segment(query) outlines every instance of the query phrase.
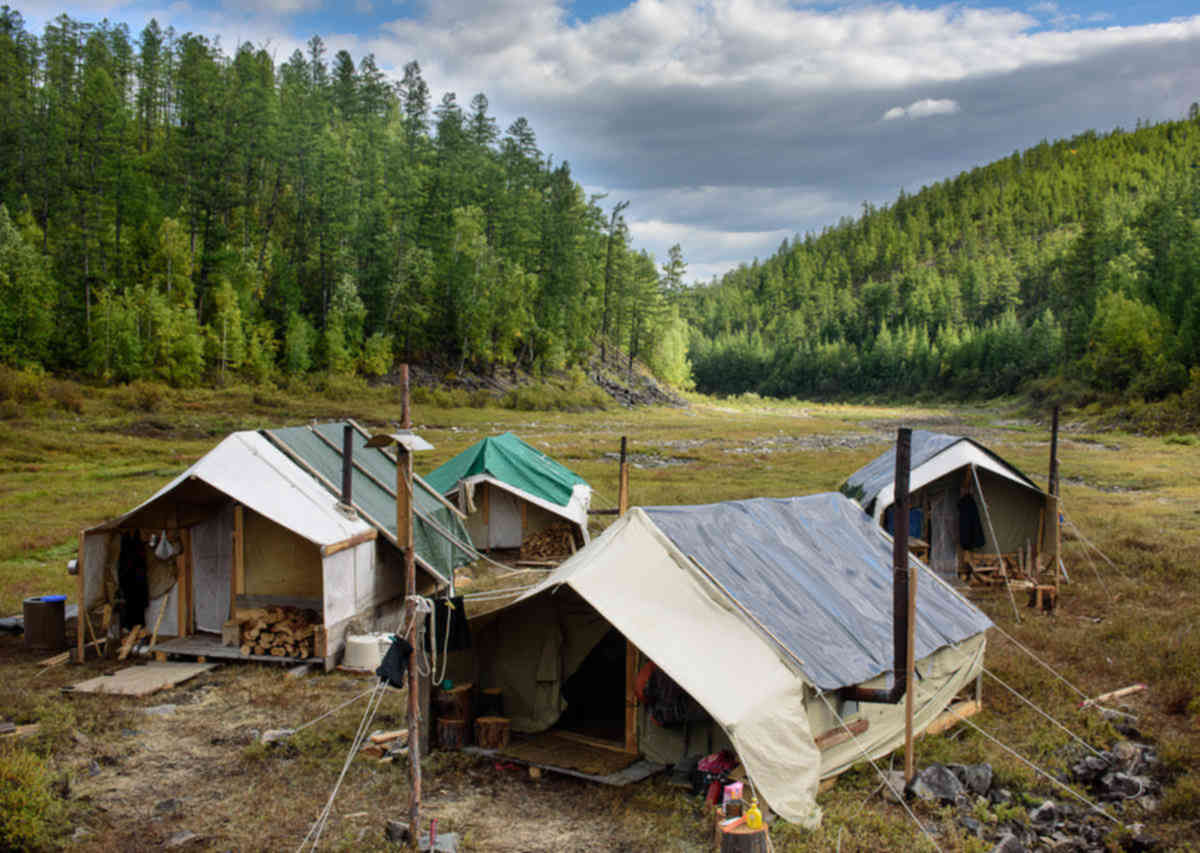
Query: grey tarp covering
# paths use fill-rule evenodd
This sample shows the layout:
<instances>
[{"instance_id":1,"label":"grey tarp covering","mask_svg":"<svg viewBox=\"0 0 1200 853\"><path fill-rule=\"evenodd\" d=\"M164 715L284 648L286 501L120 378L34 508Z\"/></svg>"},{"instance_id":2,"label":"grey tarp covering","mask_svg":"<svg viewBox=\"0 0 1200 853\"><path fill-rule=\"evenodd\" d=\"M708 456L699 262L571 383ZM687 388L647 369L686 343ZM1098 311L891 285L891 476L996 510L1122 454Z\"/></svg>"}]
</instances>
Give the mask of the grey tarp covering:
<instances>
[{"instance_id":1,"label":"grey tarp covering","mask_svg":"<svg viewBox=\"0 0 1200 853\"><path fill-rule=\"evenodd\" d=\"M746 610L799 660L807 677L822 690L862 683L892 669L892 548L889 540L857 504L837 492L805 497L743 500L710 505L645 508L652 522L681 550L715 578ZM915 658L922 659L942 647L960 642L987 629L992 624L982 612L932 578L918 584Z\"/></svg>"},{"instance_id":2,"label":"grey tarp covering","mask_svg":"<svg viewBox=\"0 0 1200 853\"><path fill-rule=\"evenodd\" d=\"M442 502L436 494L417 477L415 492L414 536L418 562L444 582L448 582L455 568L466 564L472 559L464 550L450 541L450 537L465 545L470 543L470 537L459 517ZM356 428L353 433L353 458L370 476L357 468L353 470L352 501L366 518L392 541L396 541L396 503L392 490L396 482L396 462L384 449L366 447L367 437ZM267 437L282 444L316 470L331 484L340 487L342 475L343 422L333 422L306 426L263 430Z\"/></svg>"},{"instance_id":3,"label":"grey tarp covering","mask_svg":"<svg viewBox=\"0 0 1200 853\"><path fill-rule=\"evenodd\" d=\"M885 487L892 483L895 476L895 445L893 444L888 450L849 476L841 486L839 491L858 501L865 509ZM922 430L913 430L911 434L910 469L915 470L936 456L959 442L969 442L1008 469L1022 481L1034 489L1039 488L1016 468L982 445L969 438Z\"/></svg>"}]
</instances>

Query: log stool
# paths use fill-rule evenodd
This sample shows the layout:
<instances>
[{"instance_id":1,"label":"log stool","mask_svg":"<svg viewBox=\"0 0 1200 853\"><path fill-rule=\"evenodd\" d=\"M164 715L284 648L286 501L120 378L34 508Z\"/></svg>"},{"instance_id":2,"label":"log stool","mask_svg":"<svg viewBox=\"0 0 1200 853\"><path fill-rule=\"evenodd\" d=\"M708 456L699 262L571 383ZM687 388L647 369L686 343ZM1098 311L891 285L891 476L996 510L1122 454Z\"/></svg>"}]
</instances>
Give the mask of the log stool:
<instances>
[{"instance_id":1,"label":"log stool","mask_svg":"<svg viewBox=\"0 0 1200 853\"><path fill-rule=\"evenodd\" d=\"M768 853L768 829L765 825L757 830L751 829L742 822L730 828L718 827L718 833L720 837L720 853Z\"/></svg>"},{"instance_id":2,"label":"log stool","mask_svg":"<svg viewBox=\"0 0 1200 853\"><path fill-rule=\"evenodd\" d=\"M504 716L502 688L485 688L480 691L478 712L480 716Z\"/></svg>"},{"instance_id":3,"label":"log stool","mask_svg":"<svg viewBox=\"0 0 1200 853\"><path fill-rule=\"evenodd\" d=\"M495 716L481 716L475 720L476 743L481 747L487 749L502 749L508 746L510 739L510 718Z\"/></svg>"},{"instance_id":4,"label":"log stool","mask_svg":"<svg viewBox=\"0 0 1200 853\"><path fill-rule=\"evenodd\" d=\"M470 727L466 720L441 717L437 718L437 740L440 747L446 749L459 749L470 744Z\"/></svg>"}]
</instances>

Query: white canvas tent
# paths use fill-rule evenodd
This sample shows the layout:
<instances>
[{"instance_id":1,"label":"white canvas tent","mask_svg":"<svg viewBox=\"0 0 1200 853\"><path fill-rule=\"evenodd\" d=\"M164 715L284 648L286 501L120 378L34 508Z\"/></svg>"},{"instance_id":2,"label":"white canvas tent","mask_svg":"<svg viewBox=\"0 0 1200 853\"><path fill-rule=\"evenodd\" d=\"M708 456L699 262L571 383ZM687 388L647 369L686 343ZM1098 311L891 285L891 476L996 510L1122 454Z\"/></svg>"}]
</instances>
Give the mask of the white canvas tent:
<instances>
[{"instance_id":1,"label":"white canvas tent","mask_svg":"<svg viewBox=\"0 0 1200 853\"><path fill-rule=\"evenodd\" d=\"M909 531L929 543L929 564L949 579L956 576L964 558L964 550L993 554L1013 553L1031 545L1035 556L1052 548L1052 519L1045 518L1046 494L1018 469L981 444L969 438L919 430L912 431L910 482L910 506L920 519L919 530ZM891 512L894 502L895 446L847 478L840 488L843 493L856 500L875 521L891 529ZM980 541L963 546L961 526L962 501L969 496L981 518Z\"/></svg>"},{"instance_id":2,"label":"white canvas tent","mask_svg":"<svg viewBox=\"0 0 1200 853\"><path fill-rule=\"evenodd\" d=\"M83 532L79 565L79 597L86 613L117 598L116 566L122 532L140 536L164 533L178 553L164 561L147 554L150 600L140 621L145 626L159 625L159 637L174 638L220 634L224 623L239 609L278 605L306 608L318 614L325 642L313 652L328 669L334 665L343 647L345 630L355 618L367 629L397 625L404 591L403 561L391 541L392 531L374 526L257 431L241 431L229 435L201 459L146 500L122 515ZM425 592L447 584L447 578L422 560L418 583Z\"/></svg>"},{"instance_id":3,"label":"white canvas tent","mask_svg":"<svg viewBox=\"0 0 1200 853\"><path fill-rule=\"evenodd\" d=\"M653 760L674 764L684 756L728 744L735 748L760 795L783 817L812 826L820 820L815 798L820 778L837 774L864 755L884 755L903 741L903 706L859 705L838 699L840 687L883 685L892 661L890 540L853 503L837 493L802 498L741 501L697 507L634 508L515 603L478 620L474 677L482 687L500 687L514 731L539 732L554 726L569 710L564 688L605 634L614 629L694 698L708 714L708 722L675 729L656 726L641 708L635 735L638 751ZM918 731L930 723L959 691L981 672L987 617L927 572L919 585L915 649L921 679L915 718ZM815 738L838 724L826 701L847 721L869 720L863 736L822 752ZM617 677L608 687L623 705L626 683Z\"/></svg>"}]
</instances>

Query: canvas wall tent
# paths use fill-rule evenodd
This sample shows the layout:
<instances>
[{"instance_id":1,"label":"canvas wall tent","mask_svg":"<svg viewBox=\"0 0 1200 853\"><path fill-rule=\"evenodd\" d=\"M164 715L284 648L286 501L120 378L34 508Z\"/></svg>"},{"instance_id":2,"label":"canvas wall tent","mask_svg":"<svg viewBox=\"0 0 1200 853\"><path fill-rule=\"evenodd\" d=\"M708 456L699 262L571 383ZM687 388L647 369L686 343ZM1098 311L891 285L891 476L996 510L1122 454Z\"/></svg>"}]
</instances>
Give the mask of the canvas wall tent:
<instances>
[{"instance_id":1,"label":"canvas wall tent","mask_svg":"<svg viewBox=\"0 0 1200 853\"><path fill-rule=\"evenodd\" d=\"M526 536L566 520L574 526L578 545L586 544L589 538L587 527L591 488L581 477L529 445L510 431L501 435L486 437L425 476L427 483L454 502L467 513L467 526L477 549L519 548Z\"/></svg>"},{"instance_id":2,"label":"canvas wall tent","mask_svg":"<svg viewBox=\"0 0 1200 853\"><path fill-rule=\"evenodd\" d=\"M341 423L280 430L235 432L143 503L119 517L83 532L79 573L80 599L89 611L117 598L116 564L122 533L162 533L181 550L177 556L162 562L147 552L150 599L141 624L154 625L162 608L160 636L181 638L196 634L216 635L235 610L278 604L314 610L324 627L325 645L314 652L331 668L343 649L345 628L355 619L366 629L394 627L398 622L404 587L403 559L395 544L395 502L383 484L395 481L395 463L378 450L364 448L365 433L355 431L353 511L342 505L331 482L341 482ZM464 542L468 536L458 516L436 493L418 484L416 534L420 586L426 593L451 586L454 568L469 561L463 550L451 545L443 531ZM333 452L325 441L335 435L340 450Z\"/></svg>"},{"instance_id":3,"label":"canvas wall tent","mask_svg":"<svg viewBox=\"0 0 1200 853\"><path fill-rule=\"evenodd\" d=\"M515 603L474 620L474 671L459 672L484 687L500 687L514 731L538 732L559 724L570 712L567 687L610 631L615 630L694 698L706 713L706 721L668 729L649 721L645 707L639 710L635 744L644 756L667 764L729 743L736 749L760 795L783 817L813 826L820 819L815 797L820 779L840 772L867 754L881 756L904 741L903 706L842 703L837 690L851 685L884 686L893 661L891 540L851 501L837 493L800 498L747 500L703 506L634 508ZM919 677L914 725L921 731L981 672L988 618L925 569L918 587L915 651ZM826 701L849 722L865 718L869 728L857 738L821 751L814 738L838 724ZM594 678L607 678L618 708L624 706L625 682L620 669L607 677L597 667Z\"/></svg>"},{"instance_id":4,"label":"canvas wall tent","mask_svg":"<svg viewBox=\"0 0 1200 853\"><path fill-rule=\"evenodd\" d=\"M910 504L914 512L911 532L929 543L929 564L949 579L956 577L967 550L979 553L1013 553L1031 545L1036 554L1053 550L1053 529L1045 515L1047 495L1017 468L971 438L914 429L911 443ZM890 528L894 493L895 451L894 446L846 479L839 490L857 501L872 518ZM960 500L970 495L980 517L981 541L962 543L960 527Z\"/></svg>"}]
</instances>

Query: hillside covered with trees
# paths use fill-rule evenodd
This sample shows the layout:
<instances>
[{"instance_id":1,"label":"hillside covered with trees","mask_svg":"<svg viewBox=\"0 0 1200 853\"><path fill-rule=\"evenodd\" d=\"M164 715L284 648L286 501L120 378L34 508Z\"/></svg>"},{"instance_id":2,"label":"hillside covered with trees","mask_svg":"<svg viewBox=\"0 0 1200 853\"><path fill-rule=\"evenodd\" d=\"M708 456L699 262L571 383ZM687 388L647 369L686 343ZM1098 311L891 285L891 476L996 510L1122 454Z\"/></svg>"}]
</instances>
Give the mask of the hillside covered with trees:
<instances>
[{"instance_id":1,"label":"hillside covered with trees","mask_svg":"<svg viewBox=\"0 0 1200 853\"><path fill-rule=\"evenodd\" d=\"M311 373L383 375L398 357L488 370L511 364L555 370L582 362L602 340L645 360L660 376L678 382L686 379L686 327L664 299L680 282L685 268L677 248L663 267L631 246L619 203L606 211L574 181L568 164L539 151L533 127L519 117L502 133L482 93L463 106L451 92L436 101L414 60L399 81L388 80L368 54L357 62L344 50L330 58L319 36L278 66L264 49L243 43L227 56L215 40L149 24L134 38L124 25L91 25L60 16L38 37L26 31L19 11L0 8L0 363L119 381L147 378L184 386L204 381L259 381Z\"/></svg>"},{"instance_id":2,"label":"hillside covered with trees","mask_svg":"<svg viewBox=\"0 0 1200 853\"><path fill-rule=\"evenodd\" d=\"M1199 393L1200 347L1200 110L1194 104L1187 119L1042 144L875 208L865 204L860 217L783 244L770 259L743 266L687 294L684 311L693 328L690 353L697 388L708 392L827 398L863 394L991 397L1011 393L1031 379L1055 377L1076 387L1113 397L1160 399L1193 383Z\"/></svg>"}]
</instances>

